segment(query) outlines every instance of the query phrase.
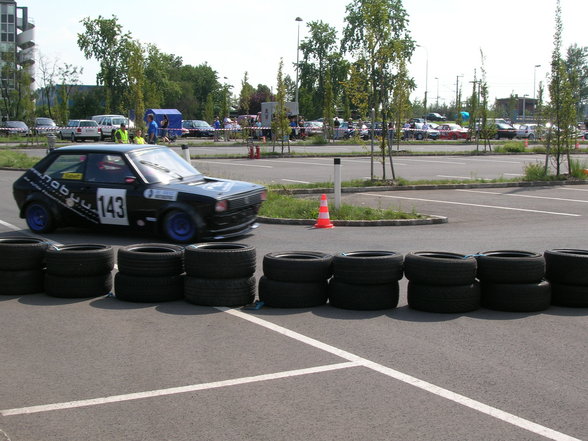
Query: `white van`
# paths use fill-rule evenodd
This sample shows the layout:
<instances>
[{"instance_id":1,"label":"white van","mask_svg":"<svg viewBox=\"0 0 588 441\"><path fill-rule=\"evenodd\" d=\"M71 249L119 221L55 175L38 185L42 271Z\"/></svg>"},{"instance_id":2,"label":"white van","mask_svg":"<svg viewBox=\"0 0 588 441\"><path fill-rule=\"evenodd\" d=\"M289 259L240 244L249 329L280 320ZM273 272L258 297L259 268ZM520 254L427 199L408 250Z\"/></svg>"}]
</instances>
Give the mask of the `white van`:
<instances>
[{"instance_id":1,"label":"white van","mask_svg":"<svg viewBox=\"0 0 588 441\"><path fill-rule=\"evenodd\" d=\"M130 129L134 127L134 124L128 120L125 116L121 115L110 114L108 115L94 115L91 119L97 122L101 129L101 140L103 140L109 136L114 142L114 133L120 128L120 124L123 123Z\"/></svg>"}]
</instances>

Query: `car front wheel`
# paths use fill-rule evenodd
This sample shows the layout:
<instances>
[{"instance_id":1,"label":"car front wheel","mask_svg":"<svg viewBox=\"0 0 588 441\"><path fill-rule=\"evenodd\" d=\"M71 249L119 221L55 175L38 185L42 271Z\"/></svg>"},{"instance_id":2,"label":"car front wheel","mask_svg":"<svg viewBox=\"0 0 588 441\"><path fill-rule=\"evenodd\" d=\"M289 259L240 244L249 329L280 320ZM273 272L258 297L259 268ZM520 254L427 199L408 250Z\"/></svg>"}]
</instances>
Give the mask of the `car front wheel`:
<instances>
[{"instance_id":1,"label":"car front wheel","mask_svg":"<svg viewBox=\"0 0 588 441\"><path fill-rule=\"evenodd\" d=\"M70 137L71 142L74 142L75 144L76 140L75 135L72 133Z\"/></svg>"},{"instance_id":2,"label":"car front wheel","mask_svg":"<svg viewBox=\"0 0 588 441\"><path fill-rule=\"evenodd\" d=\"M198 235L198 228L196 220L192 215L182 210L173 210L164 215L162 229L165 236L172 241L182 243L196 242Z\"/></svg>"},{"instance_id":3,"label":"car front wheel","mask_svg":"<svg viewBox=\"0 0 588 441\"><path fill-rule=\"evenodd\" d=\"M25 207L25 219L30 230L35 233L41 234L50 232L55 229L55 220L48 206L41 202L32 202Z\"/></svg>"}]
</instances>

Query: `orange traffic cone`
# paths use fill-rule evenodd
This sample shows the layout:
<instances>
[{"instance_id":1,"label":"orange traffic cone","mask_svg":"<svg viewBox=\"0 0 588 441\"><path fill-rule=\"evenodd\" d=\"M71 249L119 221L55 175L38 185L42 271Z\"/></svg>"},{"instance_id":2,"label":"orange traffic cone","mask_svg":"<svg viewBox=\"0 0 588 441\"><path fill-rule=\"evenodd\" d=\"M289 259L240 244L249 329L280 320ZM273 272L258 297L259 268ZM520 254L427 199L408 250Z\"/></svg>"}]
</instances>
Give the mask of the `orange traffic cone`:
<instances>
[{"instance_id":1,"label":"orange traffic cone","mask_svg":"<svg viewBox=\"0 0 588 441\"><path fill-rule=\"evenodd\" d=\"M529 143L527 138L525 138L524 142L524 146L527 147L529 146Z\"/></svg>"},{"instance_id":2,"label":"orange traffic cone","mask_svg":"<svg viewBox=\"0 0 588 441\"><path fill-rule=\"evenodd\" d=\"M317 222L315 223L314 228L334 228L334 225L330 221L328 206L326 194L322 194Z\"/></svg>"}]
</instances>

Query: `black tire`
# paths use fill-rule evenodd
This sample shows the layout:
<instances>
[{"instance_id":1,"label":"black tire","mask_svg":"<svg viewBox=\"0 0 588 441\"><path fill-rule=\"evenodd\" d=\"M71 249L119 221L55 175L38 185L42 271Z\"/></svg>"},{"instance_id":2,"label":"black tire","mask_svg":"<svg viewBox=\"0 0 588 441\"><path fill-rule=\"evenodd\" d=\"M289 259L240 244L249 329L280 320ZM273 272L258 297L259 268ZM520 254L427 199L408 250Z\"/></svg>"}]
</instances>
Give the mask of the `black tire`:
<instances>
[{"instance_id":1,"label":"black tire","mask_svg":"<svg viewBox=\"0 0 588 441\"><path fill-rule=\"evenodd\" d=\"M324 282L332 276L332 264L333 256L326 253L306 251L289 251L285 252L268 253L264 256L263 263L263 271L265 276L275 281L292 282Z\"/></svg>"},{"instance_id":2,"label":"black tire","mask_svg":"<svg viewBox=\"0 0 588 441\"><path fill-rule=\"evenodd\" d=\"M537 283L515 284L481 283L482 301L482 306L488 309L513 312L533 312L542 311L548 308L551 302L551 290L549 282L544 281Z\"/></svg>"},{"instance_id":3,"label":"black tire","mask_svg":"<svg viewBox=\"0 0 588 441\"><path fill-rule=\"evenodd\" d=\"M241 306L252 303L255 297L256 281L255 277L251 277L228 279L211 279L192 277L185 277L184 290L185 299L190 303L205 306L224 306L228 307Z\"/></svg>"},{"instance_id":4,"label":"black tire","mask_svg":"<svg viewBox=\"0 0 588 441\"><path fill-rule=\"evenodd\" d=\"M509 250L501 250L499 251L486 251L477 256L477 277L481 282L494 283L536 283L541 281L545 276L545 260L543 255L533 252Z\"/></svg>"},{"instance_id":5,"label":"black tire","mask_svg":"<svg viewBox=\"0 0 588 441\"><path fill-rule=\"evenodd\" d=\"M588 308L588 285L569 285L551 282L551 302L553 305L569 307Z\"/></svg>"},{"instance_id":6,"label":"black tire","mask_svg":"<svg viewBox=\"0 0 588 441\"><path fill-rule=\"evenodd\" d=\"M70 137L70 141L74 143L76 142L76 138L73 132L72 132Z\"/></svg>"},{"instance_id":7,"label":"black tire","mask_svg":"<svg viewBox=\"0 0 588 441\"><path fill-rule=\"evenodd\" d=\"M237 243L203 243L188 245L185 250L184 259L186 274L192 277L214 279L229 279L244 278L252 276L255 272L256 266L256 252L254 247L249 245Z\"/></svg>"},{"instance_id":8,"label":"black tire","mask_svg":"<svg viewBox=\"0 0 588 441\"><path fill-rule=\"evenodd\" d=\"M385 284L394 282L403 278L403 255L392 251L355 251L338 254L333 257L333 274L339 282L362 285L369 284Z\"/></svg>"},{"instance_id":9,"label":"black tire","mask_svg":"<svg viewBox=\"0 0 588 441\"><path fill-rule=\"evenodd\" d=\"M45 274L45 293L50 296L61 298L88 298L106 295L112 291L112 274L110 273L100 275L76 277L72 276L60 276L49 274Z\"/></svg>"},{"instance_id":10,"label":"black tire","mask_svg":"<svg viewBox=\"0 0 588 441\"><path fill-rule=\"evenodd\" d=\"M155 303L178 300L183 298L184 294L184 276L180 275L162 276L156 277L136 276L128 275L118 272L115 276L114 281L116 298L125 301L141 303Z\"/></svg>"},{"instance_id":11,"label":"black tire","mask_svg":"<svg viewBox=\"0 0 588 441\"><path fill-rule=\"evenodd\" d=\"M55 245L48 248L46 253L47 273L59 276L95 276L110 273L114 267L114 251L110 245L88 244L76 244L72 245Z\"/></svg>"},{"instance_id":12,"label":"black tire","mask_svg":"<svg viewBox=\"0 0 588 441\"><path fill-rule=\"evenodd\" d=\"M10 236L0 238L0 270L11 271L34 270L39 270L45 266L45 255L48 244L44 239L22 236Z\"/></svg>"},{"instance_id":13,"label":"black tire","mask_svg":"<svg viewBox=\"0 0 588 441\"><path fill-rule=\"evenodd\" d=\"M119 248L117 256L118 266L118 270L126 275L133 276L137 276L158 277L180 275L184 272L184 248L180 246L171 244L143 243Z\"/></svg>"},{"instance_id":14,"label":"black tire","mask_svg":"<svg viewBox=\"0 0 588 441\"><path fill-rule=\"evenodd\" d=\"M16 270L10 271L0 270L0 295L21 295L39 293L44 292L44 270L40 269L34 270Z\"/></svg>"},{"instance_id":15,"label":"black tire","mask_svg":"<svg viewBox=\"0 0 588 441\"><path fill-rule=\"evenodd\" d=\"M463 313L473 311L479 309L480 305L480 288L477 282L466 285L442 286L435 286L415 283L410 280L407 290L407 299L409 307L422 311L438 313Z\"/></svg>"},{"instance_id":16,"label":"black tire","mask_svg":"<svg viewBox=\"0 0 588 441\"><path fill-rule=\"evenodd\" d=\"M329 304L334 307L355 310L379 310L397 308L399 297L399 286L398 281L377 285L373 284L359 285L341 282L336 275L329 281Z\"/></svg>"},{"instance_id":17,"label":"black tire","mask_svg":"<svg viewBox=\"0 0 588 441\"><path fill-rule=\"evenodd\" d=\"M423 251L421 252L411 252L406 255L404 261L404 271L407 279L417 284L428 285L455 286L453 285L470 285L474 283L476 277L477 263L476 258L456 253Z\"/></svg>"},{"instance_id":18,"label":"black tire","mask_svg":"<svg viewBox=\"0 0 588 441\"><path fill-rule=\"evenodd\" d=\"M588 250L576 249L555 249L545 251L544 255L546 263L546 279L552 282L569 285L588 285Z\"/></svg>"},{"instance_id":19,"label":"black tire","mask_svg":"<svg viewBox=\"0 0 588 441\"><path fill-rule=\"evenodd\" d=\"M259 281L259 285L258 290L259 298L267 306L281 308L306 308L323 305L325 304L328 298L328 285L326 281L316 282L294 282L278 281L270 279L266 276L262 276Z\"/></svg>"}]
</instances>

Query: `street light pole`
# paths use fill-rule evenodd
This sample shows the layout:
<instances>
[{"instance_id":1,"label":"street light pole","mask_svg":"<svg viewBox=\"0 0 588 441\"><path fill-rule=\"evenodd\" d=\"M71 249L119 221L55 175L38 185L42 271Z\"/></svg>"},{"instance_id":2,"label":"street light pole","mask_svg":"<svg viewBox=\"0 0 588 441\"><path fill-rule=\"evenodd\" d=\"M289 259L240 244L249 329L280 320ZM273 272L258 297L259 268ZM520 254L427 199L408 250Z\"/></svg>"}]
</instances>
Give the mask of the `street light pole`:
<instances>
[{"instance_id":1,"label":"street light pole","mask_svg":"<svg viewBox=\"0 0 588 441\"><path fill-rule=\"evenodd\" d=\"M525 116L526 98L528 95L529 94L524 94L523 97L523 110L522 115L523 123L525 123Z\"/></svg>"},{"instance_id":2,"label":"street light pole","mask_svg":"<svg viewBox=\"0 0 588 441\"><path fill-rule=\"evenodd\" d=\"M302 18L298 17L296 17L295 21L298 22L297 41L297 48L296 69L296 75L295 96L295 102L298 103L299 97L298 82L299 84L299 42L300 26L300 22L303 22Z\"/></svg>"},{"instance_id":3,"label":"street light pole","mask_svg":"<svg viewBox=\"0 0 588 441\"><path fill-rule=\"evenodd\" d=\"M426 69L425 86L424 103L425 113L427 113L427 106L428 86L428 65L429 59L428 54L428 50L425 46L418 44L417 43L416 47L420 47L426 50Z\"/></svg>"},{"instance_id":4,"label":"street light pole","mask_svg":"<svg viewBox=\"0 0 588 441\"><path fill-rule=\"evenodd\" d=\"M537 98L536 97L536 71L538 67L541 67L541 65L535 65L534 68L534 72L533 89L533 99Z\"/></svg>"},{"instance_id":5,"label":"street light pole","mask_svg":"<svg viewBox=\"0 0 588 441\"><path fill-rule=\"evenodd\" d=\"M436 100L436 104L437 110L438 112L439 102L439 78L437 77L435 77L435 79L437 82L437 87Z\"/></svg>"}]
</instances>

